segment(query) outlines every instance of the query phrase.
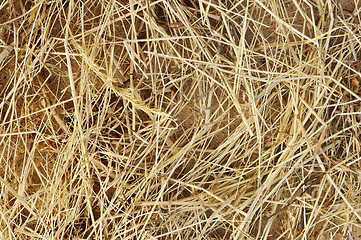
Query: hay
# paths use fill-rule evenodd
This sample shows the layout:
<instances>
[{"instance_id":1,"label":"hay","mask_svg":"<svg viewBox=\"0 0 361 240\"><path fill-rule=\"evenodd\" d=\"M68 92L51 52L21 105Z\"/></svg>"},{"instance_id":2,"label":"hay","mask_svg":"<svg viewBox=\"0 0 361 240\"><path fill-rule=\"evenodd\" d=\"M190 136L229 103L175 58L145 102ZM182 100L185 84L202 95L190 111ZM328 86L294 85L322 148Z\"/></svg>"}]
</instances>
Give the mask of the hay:
<instances>
[{"instance_id":1,"label":"hay","mask_svg":"<svg viewBox=\"0 0 361 240\"><path fill-rule=\"evenodd\" d=\"M1 2L0 55L0 216L0 239L331 239L357 239L361 237L360 188L360 107L361 53L359 1L308 0L304 1L251 1L137 0L59 1L28 0L16 1Z\"/></svg>"}]
</instances>

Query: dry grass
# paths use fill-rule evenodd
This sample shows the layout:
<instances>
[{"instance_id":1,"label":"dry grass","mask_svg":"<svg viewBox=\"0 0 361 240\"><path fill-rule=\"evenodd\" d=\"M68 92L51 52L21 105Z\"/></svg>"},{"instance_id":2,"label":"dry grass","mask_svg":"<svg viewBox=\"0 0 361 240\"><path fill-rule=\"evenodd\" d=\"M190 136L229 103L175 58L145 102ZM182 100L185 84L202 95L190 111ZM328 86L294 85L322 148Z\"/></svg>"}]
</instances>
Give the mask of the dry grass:
<instances>
[{"instance_id":1,"label":"dry grass","mask_svg":"<svg viewBox=\"0 0 361 240\"><path fill-rule=\"evenodd\" d=\"M359 239L361 235L361 212L360 99L361 61L360 14L359 1L304 0L247 0L243 1L187 0L108 0L86 1L3 0L0 5L1 18L0 85L0 239L338 239Z\"/></svg>"}]
</instances>

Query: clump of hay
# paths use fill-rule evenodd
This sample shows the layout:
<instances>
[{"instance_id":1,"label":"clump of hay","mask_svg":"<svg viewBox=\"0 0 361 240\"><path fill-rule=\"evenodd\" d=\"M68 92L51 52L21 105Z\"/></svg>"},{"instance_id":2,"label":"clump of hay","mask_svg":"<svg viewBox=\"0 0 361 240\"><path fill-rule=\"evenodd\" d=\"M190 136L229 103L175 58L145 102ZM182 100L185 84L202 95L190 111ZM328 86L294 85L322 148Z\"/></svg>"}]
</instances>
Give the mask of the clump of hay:
<instances>
[{"instance_id":1,"label":"clump of hay","mask_svg":"<svg viewBox=\"0 0 361 240\"><path fill-rule=\"evenodd\" d=\"M1 20L0 131L0 239L325 239L358 238L360 234L360 104L360 13L357 2L323 0L289 1L222 1L170 0L148 1L143 0L53 1L31 0L9 1L0 3Z\"/></svg>"}]
</instances>

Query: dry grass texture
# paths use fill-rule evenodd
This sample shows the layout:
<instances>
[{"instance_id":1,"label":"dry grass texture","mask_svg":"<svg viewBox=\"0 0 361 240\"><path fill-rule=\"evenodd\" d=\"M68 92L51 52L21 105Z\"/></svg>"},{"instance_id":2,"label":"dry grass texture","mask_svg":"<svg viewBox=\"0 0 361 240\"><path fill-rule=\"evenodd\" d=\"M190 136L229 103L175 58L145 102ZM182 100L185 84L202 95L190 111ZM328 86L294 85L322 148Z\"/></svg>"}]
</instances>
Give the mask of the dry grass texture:
<instances>
[{"instance_id":1,"label":"dry grass texture","mask_svg":"<svg viewBox=\"0 0 361 240\"><path fill-rule=\"evenodd\" d=\"M1 20L0 83L0 239L295 239L359 239L361 224L360 87L361 65L360 10L358 1L304 0L246 0L242 1L190 0L98 0L94 1L62 0L3 0L0 5Z\"/></svg>"}]
</instances>

